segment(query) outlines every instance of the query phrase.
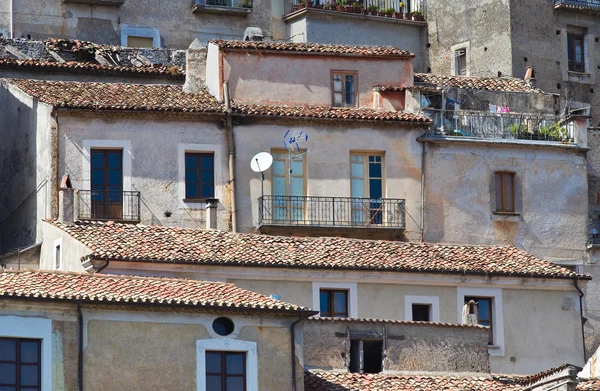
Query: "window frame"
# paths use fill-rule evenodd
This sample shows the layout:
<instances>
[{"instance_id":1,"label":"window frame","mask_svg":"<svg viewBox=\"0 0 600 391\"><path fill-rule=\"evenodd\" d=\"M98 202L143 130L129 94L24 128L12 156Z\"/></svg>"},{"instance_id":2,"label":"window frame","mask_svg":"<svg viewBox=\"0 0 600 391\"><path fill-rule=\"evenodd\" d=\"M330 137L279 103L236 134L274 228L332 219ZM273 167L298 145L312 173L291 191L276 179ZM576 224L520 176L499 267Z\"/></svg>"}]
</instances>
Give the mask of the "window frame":
<instances>
[{"instance_id":1,"label":"window frame","mask_svg":"<svg viewBox=\"0 0 600 391\"><path fill-rule=\"evenodd\" d=\"M412 304L423 304L431 306L430 318L430 322L436 323L440 323L440 301L439 296L423 296L405 295L405 320L409 321L413 321L412 312Z\"/></svg>"},{"instance_id":2,"label":"window frame","mask_svg":"<svg viewBox=\"0 0 600 391\"><path fill-rule=\"evenodd\" d=\"M372 156L377 157L381 157L381 178L374 178L377 179L381 179L382 193L381 199L386 199L386 183L385 168L386 170L385 161L385 152L362 151L358 151L350 150L350 173L351 187L352 185L352 179L359 179L353 176L352 171L352 156L363 156L363 178L359 178L363 180L363 190L364 198L371 198L369 183L371 178L369 172L369 157Z\"/></svg>"},{"instance_id":3,"label":"window frame","mask_svg":"<svg viewBox=\"0 0 600 391\"><path fill-rule=\"evenodd\" d=\"M568 62L567 67L569 72L582 73L586 73L586 50L585 33L567 32L567 58ZM580 64L576 63L576 46L580 46L581 50L581 58L582 62ZM576 40L580 40L580 45L574 45Z\"/></svg>"},{"instance_id":4,"label":"window frame","mask_svg":"<svg viewBox=\"0 0 600 391\"><path fill-rule=\"evenodd\" d=\"M515 182L516 173L511 171L494 171L494 202L496 203L495 208L495 213L516 214L516 199ZM511 194L512 202L512 209L506 209L506 204L505 178L505 176L511 176L512 190ZM498 190L497 183L497 177L500 176L500 182L501 186ZM498 197L498 192L499 192L501 201L501 205L498 205L497 201Z\"/></svg>"},{"instance_id":5,"label":"window frame","mask_svg":"<svg viewBox=\"0 0 600 391\"><path fill-rule=\"evenodd\" d=\"M477 322L481 325L480 321L489 322L489 326L490 330L488 341L488 345L494 345L494 318L493 314L494 302L494 297L474 296L465 296L463 305L472 300L477 303L478 311L478 317ZM488 314L489 312L489 319L481 319L479 315L480 315L481 311L479 311L479 304L480 300L489 300Z\"/></svg>"},{"instance_id":6,"label":"window frame","mask_svg":"<svg viewBox=\"0 0 600 391\"><path fill-rule=\"evenodd\" d=\"M457 290L457 318L459 324L463 324L462 314L465 297L473 297L492 298L492 310L491 315L495 321L492 332L494 345L488 345L488 351L490 356L505 356L504 326L503 313L503 299L502 288L483 288L459 287Z\"/></svg>"},{"instance_id":7,"label":"window frame","mask_svg":"<svg viewBox=\"0 0 600 391\"><path fill-rule=\"evenodd\" d=\"M221 373L216 373L208 372L208 369L205 369L206 376L221 376L221 390L226 389L227 383L227 378L230 377L243 378L243 391L246 391L247 387L247 379L246 352L226 351L219 351L207 350L204 354L219 354L221 362L220 364L221 368ZM242 363L243 370L241 375L233 374L227 374L227 370L226 365L227 356L242 356Z\"/></svg>"},{"instance_id":8,"label":"window frame","mask_svg":"<svg viewBox=\"0 0 600 391\"><path fill-rule=\"evenodd\" d=\"M184 167L185 195L184 202L204 202L210 198L215 198L216 191L215 176L215 152L213 151L204 152L194 151L184 151ZM205 196L201 195L202 185L201 176L202 171L209 171L207 170L203 169L200 163L202 157L208 156L209 154L212 161L212 196ZM187 157L190 155L194 155L197 160L195 169L197 176L196 191L200 196L193 197L189 196L187 188L188 188L187 173L188 168L187 163Z\"/></svg>"},{"instance_id":9,"label":"window frame","mask_svg":"<svg viewBox=\"0 0 600 391\"><path fill-rule=\"evenodd\" d=\"M62 257L63 252L62 249L62 238L58 238L60 239L56 239L53 243L53 262L52 269L56 270L60 270L63 266ZM57 253L57 248L58 250L58 254ZM58 258L57 260L57 254Z\"/></svg>"},{"instance_id":10,"label":"window frame","mask_svg":"<svg viewBox=\"0 0 600 391\"><path fill-rule=\"evenodd\" d=\"M312 282L312 293L313 295L312 308L320 308L320 289L340 289L348 291L348 318L359 318L358 304L357 283L355 282L347 282L342 283L338 282L320 282ZM314 317L321 317L319 313Z\"/></svg>"},{"instance_id":11,"label":"window frame","mask_svg":"<svg viewBox=\"0 0 600 391\"><path fill-rule=\"evenodd\" d=\"M450 50L451 56L450 66L451 68L451 74L455 76L470 76L470 41L464 41L466 42L459 43L451 46ZM458 72L457 67L457 63L456 52L460 51L464 49L465 56L464 54L465 60L465 67L464 72L462 75Z\"/></svg>"},{"instance_id":12,"label":"window frame","mask_svg":"<svg viewBox=\"0 0 600 391\"><path fill-rule=\"evenodd\" d=\"M323 292L328 293L328 301L329 313L321 317L344 318L348 318L349 314L349 290L345 289L341 289L321 288L319 291L319 300ZM345 301L345 312L335 312L335 293L344 293Z\"/></svg>"},{"instance_id":13,"label":"window frame","mask_svg":"<svg viewBox=\"0 0 600 391\"><path fill-rule=\"evenodd\" d=\"M246 353L246 360L245 365L246 374L245 391L259 391L258 372L258 366L257 343L252 341L246 341L225 337L227 338L215 338L200 340L196 340L196 383L198 391L207 391L206 376L206 352L216 351L237 352L241 352Z\"/></svg>"},{"instance_id":14,"label":"window frame","mask_svg":"<svg viewBox=\"0 0 600 391\"><path fill-rule=\"evenodd\" d=\"M131 26L126 24L121 24L121 46L127 47L128 39L129 36L144 38L152 38L154 48L160 48L161 46L160 33L158 28L152 27Z\"/></svg>"},{"instance_id":15,"label":"window frame","mask_svg":"<svg viewBox=\"0 0 600 391\"><path fill-rule=\"evenodd\" d=\"M178 195L181 201L181 204L184 209L204 209L206 203L201 200L190 200L186 199L185 164L185 155L187 152L214 153L214 158L213 164L214 170L214 199L223 200L223 174L222 158L224 151L223 145L217 144L196 144L180 143L178 146L177 165L178 163Z\"/></svg>"},{"instance_id":16,"label":"window frame","mask_svg":"<svg viewBox=\"0 0 600 391\"><path fill-rule=\"evenodd\" d=\"M8 340L15 341L15 361L0 360L0 364L10 364L15 365L16 369L15 376L16 383L12 384L0 382L0 387L14 387L16 391L23 391L31 389L42 390L42 339L36 339L28 338L8 337L0 336L0 340ZM37 351L38 351L36 363L23 363L21 360L21 351L20 347L22 342L35 342L38 346ZM37 365L37 376L38 380L36 385L25 386L21 385L21 365Z\"/></svg>"},{"instance_id":17,"label":"window frame","mask_svg":"<svg viewBox=\"0 0 600 391\"><path fill-rule=\"evenodd\" d=\"M358 71L350 70L331 70L330 73L331 102L331 107L340 108L355 108L359 107L359 103L358 98L359 98L358 85ZM346 101L346 91L345 76L347 75L352 75L354 79L354 105L349 105ZM334 75L342 75L342 105L338 106L335 103L334 95L336 91L334 91Z\"/></svg>"},{"instance_id":18,"label":"window frame","mask_svg":"<svg viewBox=\"0 0 600 391\"><path fill-rule=\"evenodd\" d=\"M460 76L467 76L467 68L468 70L467 61L467 49L464 47L454 50L454 52L453 52L455 64L455 75ZM462 65L463 59L464 61L464 67L460 65Z\"/></svg>"},{"instance_id":19,"label":"window frame","mask_svg":"<svg viewBox=\"0 0 600 391\"><path fill-rule=\"evenodd\" d=\"M293 157L298 155L302 156L302 163L303 197L307 196L307 149L300 149L300 152L292 152L290 155L287 150L278 148L271 149L271 153L274 162L278 160L277 155L283 154L285 156L283 160L284 164L284 178L286 182L285 195L278 194L277 196L283 196L287 197L292 196L291 191L291 187L289 175L291 164L291 160ZM275 196L274 185L275 171L272 167L271 172L271 194Z\"/></svg>"}]
</instances>

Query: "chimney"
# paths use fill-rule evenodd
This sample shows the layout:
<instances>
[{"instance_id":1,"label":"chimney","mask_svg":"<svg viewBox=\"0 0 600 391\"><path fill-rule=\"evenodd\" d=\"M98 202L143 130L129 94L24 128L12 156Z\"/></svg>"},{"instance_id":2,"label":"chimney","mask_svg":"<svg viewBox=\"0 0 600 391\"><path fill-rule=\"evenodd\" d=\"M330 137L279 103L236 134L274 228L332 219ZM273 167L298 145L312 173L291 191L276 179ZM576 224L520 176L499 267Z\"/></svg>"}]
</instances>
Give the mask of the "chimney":
<instances>
[{"instance_id":1,"label":"chimney","mask_svg":"<svg viewBox=\"0 0 600 391\"><path fill-rule=\"evenodd\" d=\"M217 228L217 209L218 199L212 198L208 198L206 201L206 229L208 230Z\"/></svg>"},{"instance_id":2,"label":"chimney","mask_svg":"<svg viewBox=\"0 0 600 391\"><path fill-rule=\"evenodd\" d=\"M206 70L207 48L197 39L195 39L188 48L186 54L186 79L183 87L183 91L189 93L199 93L204 88L206 79Z\"/></svg>"},{"instance_id":3,"label":"chimney","mask_svg":"<svg viewBox=\"0 0 600 391\"><path fill-rule=\"evenodd\" d=\"M74 191L72 187L69 175L64 175L61 180L59 192L59 211L58 220L59 222L69 224L74 222Z\"/></svg>"},{"instance_id":4,"label":"chimney","mask_svg":"<svg viewBox=\"0 0 600 391\"><path fill-rule=\"evenodd\" d=\"M525 75L524 79L527 84L534 88L536 87L537 81L535 77L535 72L532 66L528 66L526 69Z\"/></svg>"}]
</instances>

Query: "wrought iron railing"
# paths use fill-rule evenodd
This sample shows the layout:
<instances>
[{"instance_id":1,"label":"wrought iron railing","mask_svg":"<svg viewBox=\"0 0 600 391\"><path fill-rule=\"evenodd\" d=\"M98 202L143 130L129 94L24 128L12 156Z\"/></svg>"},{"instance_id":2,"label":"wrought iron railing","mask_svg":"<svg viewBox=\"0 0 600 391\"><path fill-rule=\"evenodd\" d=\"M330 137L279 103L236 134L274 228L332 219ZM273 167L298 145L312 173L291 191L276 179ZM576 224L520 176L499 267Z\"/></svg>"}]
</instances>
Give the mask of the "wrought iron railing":
<instances>
[{"instance_id":1,"label":"wrought iron railing","mask_svg":"<svg viewBox=\"0 0 600 391\"><path fill-rule=\"evenodd\" d=\"M592 219L589 224L588 233L588 243L594 245L600 245L600 219Z\"/></svg>"},{"instance_id":2,"label":"wrought iron railing","mask_svg":"<svg viewBox=\"0 0 600 391\"><path fill-rule=\"evenodd\" d=\"M80 220L100 220L127 221L136 222L140 221L140 191L101 191L79 190L77 193L77 218Z\"/></svg>"},{"instance_id":3,"label":"wrought iron railing","mask_svg":"<svg viewBox=\"0 0 600 391\"><path fill-rule=\"evenodd\" d=\"M193 0L193 5L206 6L210 6L230 8L252 8L253 0Z\"/></svg>"},{"instance_id":4,"label":"wrought iron railing","mask_svg":"<svg viewBox=\"0 0 600 391\"><path fill-rule=\"evenodd\" d=\"M541 114L537 115L528 114L494 113L467 111L438 110L426 109L421 113L432 120L431 132L437 135L468 137L512 139L547 141L573 142L573 124L561 122L559 118L554 116Z\"/></svg>"},{"instance_id":5,"label":"wrought iron railing","mask_svg":"<svg viewBox=\"0 0 600 391\"><path fill-rule=\"evenodd\" d=\"M555 8L565 7L572 8L585 8L600 11L600 0L554 0L554 4Z\"/></svg>"},{"instance_id":6,"label":"wrought iron railing","mask_svg":"<svg viewBox=\"0 0 600 391\"><path fill-rule=\"evenodd\" d=\"M281 196L267 195L259 198L259 225L284 225L342 227L372 227L405 228L405 199L394 199L335 197L291 196Z\"/></svg>"},{"instance_id":7,"label":"wrought iron railing","mask_svg":"<svg viewBox=\"0 0 600 391\"><path fill-rule=\"evenodd\" d=\"M287 0L284 4L285 10L284 14L288 14L304 8L309 8L324 9L334 11L356 13L366 15L404 19L408 19L420 21L425 20L426 13L425 0L407 0L403 1L397 0Z\"/></svg>"}]
</instances>

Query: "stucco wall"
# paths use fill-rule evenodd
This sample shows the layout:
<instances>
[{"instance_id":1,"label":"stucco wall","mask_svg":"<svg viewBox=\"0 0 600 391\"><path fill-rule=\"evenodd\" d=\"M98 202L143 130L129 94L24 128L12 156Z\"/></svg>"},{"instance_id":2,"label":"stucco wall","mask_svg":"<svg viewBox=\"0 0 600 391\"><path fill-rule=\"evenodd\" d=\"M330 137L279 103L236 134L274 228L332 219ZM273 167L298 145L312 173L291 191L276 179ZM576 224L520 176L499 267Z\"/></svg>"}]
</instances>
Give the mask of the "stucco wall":
<instances>
[{"instance_id":1,"label":"stucco wall","mask_svg":"<svg viewBox=\"0 0 600 391\"><path fill-rule=\"evenodd\" d=\"M105 112L102 117L60 116L59 169L60 175L69 174L74 190L84 189L89 190L89 182L84 182L84 165L89 165L89 158L84 157L83 144L84 140L106 140L127 141L131 143L131 156L125 150L122 158L131 160L131 189L124 190L140 191L141 203L141 223L149 225L160 225L199 228L205 228L205 204L184 202L185 194L179 182L180 174L178 165L180 144L215 145L220 156L220 160L215 156L215 196L219 199L217 228L229 230L229 193L225 187L228 178L227 153L224 131L219 129L216 121L190 120L171 118L161 119L157 116L137 118L117 116ZM167 217L166 212L171 212L171 216Z\"/></svg>"},{"instance_id":2,"label":"stucco wall","mask_svg":"<svg viewBox=\"0 0 600 391\"><path fill-rule=\"evenodd\" d=\"M303 13L291 19L286 20L287 38L294 42L324 43L331 44L362 45L383 45L396 46L415 54L415 72L425 71L422 52L426 38L426 27L421 23L397 19L376 17L314 9L307 9Z\"/></svg>"},{"instance_id":3,"label":"stucco wall","mask_svg":"<svg viewBox=\"0 0 600 391\"><path fill-rule=\"evenodd\" d=\"M80 242L74 239L65 232L45 222L41 222L43 241L39 261L39 268L43 270L51 270L55 269L54 261L56 244L60 244L61 248L61 265L59 270L66 271L85 272L81 262L81 258L91 253L91 250Z\"/></svg>"},{"instance_id":4,"label":"stucco wall","mask_svg":"<svg viewBox=\"0 0 600 391\"><path fill-rule=\"evenodd\" d=\"M350 56L306 55L258 53L245 52L223 52L223 80L229 80L231 97L237 102L322 105L330 106L332 102L331 83L331 70L357 71L357 78L358 106L372 108L372 86L380 84L389 84L407 87L413 84L413 59L395 58L359 58ZM209 50L209 56L213 53Z\"/></svg>"},{"instance_id":5,"label":"stucco wall","mask_svg":"<svg viewBox=\"0 0 600 391\"><path fill-rule=\"evenodd\" d=\"M258 199L261 193L261 187L259 175L250 170L250 161L257 152L283 148L283 137L288 129L297 132L303 131L309 133L309 140L300 147L307 149L306 160L306 195L311 196L336 197L351 197L350 151L384 152L385 156L384 173L385 171L384 198L397 198L406 200L406 237L416 240L419 235L421 160L421 145L415 140L425 129L401 127L350 127L346 124L339 126L326 126L314 123L309 126L302 123L290 124L241 124L235 127L237 193L238 229L245 232L252 231L258 222ZM266 195L272 194L272 170L268 170L265 174L264 186Z\"/></svg>"},{"instance_id":6,"label":"stucco wall","mask_svg":"<svg viewBox=\"0 0 600 391\"><path fill-rule=\"evenodd\" d=\"M498 244L512 244L548 261L579 263L584 259L587 236L586 218L587 214L587 173L584 156L579 153L560 149L546 149L526 147L507 147L472 143L466 144L450 142L426 145L426 179L425 240L431 242ZM494 171L512 171L516 173L515 184L516 211L520 215L507 217L493 214L495 201L493 188Z\"/></svg>"},{"instance_id":7,"label":"stucco wall","mask_svg":"<svg viewBox=\"0 0 600 391\"><path fill-rule=\"evenodd\" d=\"M346 370L350 361L350 339L360 339L361 333L375 333L381 335L384 348L383 371L453 372L476 372L489 373L490 369L487 347L488 332L487 328L438 326L423 324L397 324L389 322L356 322L321 320L304 321L303 329L304 341L304 360L307 369Z\"/></svg>"},{"instance_id":8,"label":"stucco wall","mask_svg":"<svg viewBox=\"0 0 600 391\"><path fill-rule=\"evenodd\" d=\"M34 39L44 39L49 37L88 40L95 42L116 45L121 45L121 30L124 25L155 28L159 31L161 45L167 47L186 48L196 37L205 42L210 39L242 39L245 28L249 26L261 27L266 38L271 38L271 0L254 0L252 12L249 16L239 16L220 14L192 13L192 0L177 0L166 2L159 0L126 0L122 6L94 6L64 2L60 0L48 0L41 2L33 0L22 0L14 3L14 37L25 37L29 35Z\"/></svg>"}]
</instances>

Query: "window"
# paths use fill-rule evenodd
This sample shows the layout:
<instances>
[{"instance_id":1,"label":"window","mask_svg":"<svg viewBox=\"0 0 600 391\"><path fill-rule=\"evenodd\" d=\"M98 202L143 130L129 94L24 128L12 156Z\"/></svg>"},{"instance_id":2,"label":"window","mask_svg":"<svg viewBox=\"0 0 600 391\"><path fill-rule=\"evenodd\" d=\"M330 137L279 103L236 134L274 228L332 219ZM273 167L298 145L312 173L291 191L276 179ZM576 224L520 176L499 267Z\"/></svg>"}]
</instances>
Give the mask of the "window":
<instances>
[{"instance_id":1,"label":"window","mask_svg":"<svg viewBox=\"0 0 600 391\"><path fill-rule=\"evenodd\" d=\"M273 218L278 221L304 221L305 204L306 160L306 152L302 151L299 153L290 153L283 151L273 151L272 154L274 159L272 169L273 180L272 183L273 205Z\"/></svg>"},{"instance_id":2,"label":"window","mask_svg":"<svg viewBox=\"0 0 600 391\"><path fill-rule=\"evenodd\" d=\"M129 47L140 48L152 48L153 46L153 39L154 38L150 37L149 37L127 36L127 46Z\"/></svg>"},{"instance_id":3,"label":"window","mask_svg":"<svg viewBox=\"0 0 600 391\"><path fill-rule=\"evenodd\" d=\"M357 93L356 89L357 79L357 73L348 71L332 71L331 77L332 79L332 107L357 107Z\"/></svg>"},{"instance_id":4,"label":"window","mask_svg":"<svg viewBox=\"0 0 600 391\"><path fill-rule=\"evenodd\" d=\"M585 36L582 34L567 33L567 38L568 66L568 70L574 72L585 72Z\"/></svg>"},{"instance_id":5,"label":"window","mask_svg":"<svg viewBox=\"0 0 600 391\"><path fill-rule=\"evenodd\" d=\"M383 163L383 154L353 152L351 155L351 184L352 210L352 223L383 224L383 174L384 170Z\"/></svg>"},{"instance_id":6,"label":"window","mask_svg":"<svg viewBox=\"0 0 600 391\"><path fill-rule=\"evenodd\" d=\"M488 344L493 346L494 342L493 321L493 308L492 304L493 300L492 298L486 297L464 296L464 303L466 304L473 300L477 305L477 316L478 324L490 327L489 334L489 339ZM473 314L473 311L470 307L470 314Z\"/></svg>"},{"instance_id":7,"label":"window","mask_svg":"<svg viewBox=\"0 0 600 391\"><path fill-rule=\"evenodd\" d=\"M61 245L60 243L56 244L55 242L54 253L54 270L55 268L57 270L61 268Z\"/></svg>"},{"instance_id":8,"label":"window","mask_svg":"<svg viewBox=\"0 0 600 391\"><path fill-rule=\"evenodd\" d=\"M0 338L0 389L9 391L41 390L41 340L37 339L5 338Z\"/></svg>"},{"instance_id":9,"label":"window","mask_svg":"<svg viewBox=\"0 0 600 391\"><path fill-rule=\"evenodd\" d=\"M242 352L232 352L206 351L206 356L205 360L206 366L206 390L211 391L246 391L246 353Z\"/></svg>"},{"instance_id":10,"label":"window","mask_svg":"<svg viewBox=\"0 0 600 391\"><path fill-rule=\"evenodd\" d=\"M515 213L515 200L514 181L515 173L511 172L495 172L495 196L496 204L495 206L496 212L505 213Z\"/></svg>"},{"instance_id":11,"label":"window","mask_svg":"<svg viewBox=\"0 0 600 391\"><path fill-rule=\"evenodd\" d=\"M378 373L382 372L383 346L383 342L380 340L360 340L352 339L350 347L350 356L349 371L352 373Z\"/></svg>"},{"instance_id":12,"label":"window","mask_svg":"<svg viewBox=\"0 0 600 391\"><path fill-rule=\"evenodd\" d=\"M91 205L93 218L101 219L120 220L123 214L123 151L119 149L91 149Z\"/></svg>"},{"instance_id":13,"label":"window","mask_svg":"<svg viewBox=\"0 0 600 391\"><path fill-rule=\"evenodd\" d=\"M459 75L466 76L467 74L467 56L466 49L462 48L455 51L454 50L455 66L455 75Z\"/></svg>"},{"instance_id":14,"label":"window","mask_svg":"<svg viewBox=\"0 0 600 391\"><path fill-rule=\"evenodd\" d=\"M160 47L160 34L158 28L148 27L138 27L121 24L121 46L140 47Z\"/></svg>"},{"instance_id":15,"label":"window","mask_svg":"<svg viewBox=\"0 0 600 391\"><path fill-rule=\"evenodd\" d=\"M419 321L430 322L431 320L431 305L429 304L412 304L412 320L415 321Z\"/></svg>"},{"instance_id":16,"label":"window","mask_svg":"<svg viewBox=\"0 0 600 391\"><path fill-rule=\"evenodd\" d=\"M348 290L320 289L320 317L333 317L344 318L348 317Z\"/></svg>"},{"instance_id":17,"label":"window","mask_svg":"<svg viewBox=\"0 0 600 391\"><path fill-rule=\"evenodd\" d=\"M214 198L215 191L214 186L214 157L213 153L195 153L185 152L185 185L186 189L185 194L185 199L199 199Z\"/></svg>"}]
</instances>

